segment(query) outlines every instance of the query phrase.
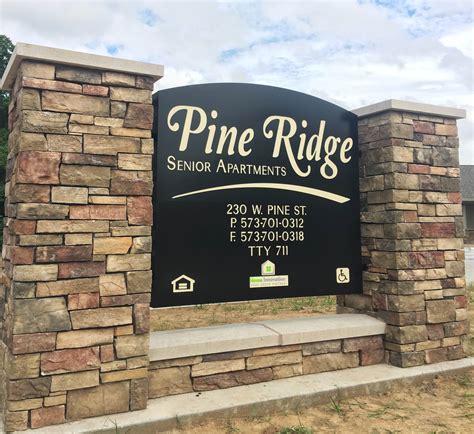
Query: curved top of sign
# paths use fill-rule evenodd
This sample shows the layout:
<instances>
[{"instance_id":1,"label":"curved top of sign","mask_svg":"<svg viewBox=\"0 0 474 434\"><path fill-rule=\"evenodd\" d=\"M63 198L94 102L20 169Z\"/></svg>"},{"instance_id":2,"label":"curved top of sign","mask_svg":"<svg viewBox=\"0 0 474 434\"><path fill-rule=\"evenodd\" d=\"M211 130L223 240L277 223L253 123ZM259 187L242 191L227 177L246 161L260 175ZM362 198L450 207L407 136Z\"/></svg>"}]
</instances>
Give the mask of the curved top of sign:
<instances>
[{"instance_id":1,"label":"curved top of sign","mask_svg":"<svg viewBox=\"0 0 474 434\"><path fill-rule=\"evenodd\" d=\"M258 89L267 89L275 94L280 93L283 97L287 92L303 98L309 98L318 101L319 104L331 106L334 108L345 112L357 119L359 117L352 112L338 105L318 97L302 92L277 86L265 85L254 83L224 82L218 83L206 83L181 86L159 90L153 94L153 100L157 99L159 94L165 92L174 92L181 89L186 91L190 91L201 87L218 88L220 87L227 90L233 87L237 88L239 87L243 88L245 87Z\"/></svg>"}]
</instances>

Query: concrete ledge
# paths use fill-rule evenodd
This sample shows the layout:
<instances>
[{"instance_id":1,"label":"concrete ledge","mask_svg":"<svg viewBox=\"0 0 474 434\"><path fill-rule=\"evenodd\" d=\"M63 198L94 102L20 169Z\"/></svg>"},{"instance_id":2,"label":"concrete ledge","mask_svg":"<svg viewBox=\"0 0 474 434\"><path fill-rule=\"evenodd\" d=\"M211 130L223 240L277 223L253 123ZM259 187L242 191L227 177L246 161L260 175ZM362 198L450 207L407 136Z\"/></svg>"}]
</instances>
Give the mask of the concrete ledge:
<instances>
[{"instance_id":1,"label":"concrete ledge","mask_svg":"<svg viewBox=\"0 0 474 434\"><path fill-rule=\"evenodd\" d=\"M16 45L8 64L4 72L0 86L0 90L11 90L19 66L22 60L30 59L35 61L58 64L63 64L81 67L135 74L145 75L153 77L156 81L163 77L164 71L163 65L142 62L80 52L35 45L18 42Z\"/></svg>"},{"instance_id":2,"label":"concrete ledge","mask_svg":"<svg viewBox=\"0 0 474 434\"><path fill-rule=\"evenodd\" d=\"M263 415L272 412L297 409L328 402L334 396L346 398L386 392L395 386L417 384L441 374L448 375L460 373L474 368L474 357L459 360L409 368L403 368L382 364L302 376L251 385L198 393L190 393L149 400L146 410L100 417L24 432L56 434L63 433L89 433L114 434L118 432L131 432L138 434L178 429L213 418L234 416Z\"/></svg>"},{"instance_id":3,"label":"concrete ledge","mask_svg":"<svg viewBox=\"0 0 474 434\"><path fill-rule=\"evenodd\" d=\"M342 315L321 315L308 318L304 318L236 324L201 328L164 331L151 333L150 344L150 360L154 361L250 349L302 343L385 334L385 323L381 321L363 314L344 314Z\"/></svg>"},{"instance_id":4,"label":"concrete ledge","mask_svg":"<svg viewBox=\"0 0 474 434\"><path fill-rule=\"evenodd\" d=\"M393 99L388 100L353 110L351 111L361 118L386 111L398 111L416 113L428 115L435 115L448 118L461 119L466 118L466 111L462 109L434 105Z\"/></svg>"},{"instance_id":5,"label":"concrete ledge","mask_svg":"<svg viewBox=\"0 0 474 434\"><path fill-rule=\"evenodd\" d=\"M261 322L261 324L279 334L280 338L280 345L287 345L331 340L385 334L386 325L384 322L367 315L359 314L338 314L336 315L325 315L316 317L302 318L297 318L289 320L278 320Z\"/></svg>"}]
</instances>

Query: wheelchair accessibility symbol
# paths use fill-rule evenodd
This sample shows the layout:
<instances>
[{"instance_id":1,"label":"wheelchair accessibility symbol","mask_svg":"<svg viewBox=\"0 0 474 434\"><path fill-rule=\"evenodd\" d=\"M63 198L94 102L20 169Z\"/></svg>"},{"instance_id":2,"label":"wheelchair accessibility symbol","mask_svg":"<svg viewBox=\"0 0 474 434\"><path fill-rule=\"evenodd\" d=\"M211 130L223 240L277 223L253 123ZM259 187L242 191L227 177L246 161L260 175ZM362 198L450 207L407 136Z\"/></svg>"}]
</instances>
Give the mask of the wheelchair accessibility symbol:
<instances>
[{"instance_id":1,"label":"wheelchair accessibility symbol","mask_svg":"<svg viewBox=\"0 0 474 434\"><path fill-rule=\"evenodd\" d=\"M336 282L342 284L346 284L350 282L350 272L349 268L337 268L336 271Z\"/></svg>"}]
</instances>

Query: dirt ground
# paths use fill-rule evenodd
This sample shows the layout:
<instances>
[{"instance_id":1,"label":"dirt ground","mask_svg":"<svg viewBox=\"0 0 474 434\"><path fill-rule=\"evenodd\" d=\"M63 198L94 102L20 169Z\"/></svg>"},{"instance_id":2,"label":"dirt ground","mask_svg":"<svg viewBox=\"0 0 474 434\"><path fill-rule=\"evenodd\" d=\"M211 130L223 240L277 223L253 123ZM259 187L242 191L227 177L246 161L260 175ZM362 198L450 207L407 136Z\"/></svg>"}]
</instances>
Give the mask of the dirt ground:
<instances>
[{"instance_id":1,"label":"dirt ground","mask_svg":"<svg viewBox=\"0 0 474 434\"><path fill-rule=\"evenodd\" d=\"M418 386L406 388L397 388L384 394L340 400L335 396L328 403L319 405L296 412L277 412L262 417L230 418L214 420L192 427L183 427L171 433L201 434L226 433L278 434L347 433L462 433L474 433L474 370L454 377L441 377ZM309 297L301 298L227 304L221 305L208 305L166 310L154 310L152 317L152 327L157 330L192 327L268 319L285 318L315 314L335 312L335 297ZM470 343L471 355L474 356L474 285L471 285L469 315L471 323L471 336Z\"/></svg>"},{"instance_id":2,"label":"dirt ground","mask_svg":"<svg viewBox=\"0 0 474 434\"><path fill-rule=\"evenodd\" d=\"M263 417L231 418L204 423L193 428L185 427L171 432L175 434L179 433L194 434L229 433L282 434L297 433L301 434L320 433L414 433L474 433L474 372L469 373L451 378L441 378L405 389L396 389L384 394L374 396L349 399L340 401L335 397L328 403L295 412L271 414Z\"/></svg>"},{"instance_id":3,"label":"dirt ground","mask_svg":"<svg viewBox=\"0 0 474 434\"><path fill-rule=\"evenodd\" d=\"M336 298L332 296L324 296L320 297L308 297L285 299L243 302L220 304L209 304L175 308L153 309L151 315L151 327L152 331L211 326L232 323L239 323L275 319L282 319L312 315L316 314L335 313L336 309Z\"/></svg>"}]
</instances>

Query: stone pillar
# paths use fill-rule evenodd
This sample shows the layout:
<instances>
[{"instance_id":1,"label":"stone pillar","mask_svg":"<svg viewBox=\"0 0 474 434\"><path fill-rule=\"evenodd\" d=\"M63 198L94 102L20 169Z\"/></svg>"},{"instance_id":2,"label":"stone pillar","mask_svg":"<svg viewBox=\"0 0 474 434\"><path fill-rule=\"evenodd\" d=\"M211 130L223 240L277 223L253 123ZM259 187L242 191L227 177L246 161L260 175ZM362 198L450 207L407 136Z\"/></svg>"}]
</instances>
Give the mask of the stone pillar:
<instances>
[{"instance_id":1,"label":"stone pillar","mask_svg":"<svg viewBox=\"0 0 474 434\"><path fill-rule=\"evenodd\" d=\"M6 399L5 426L7 431L36 428L82 418L146 408L148 386L149 310L151 283L152 167L153 141L151 134L153 112L151 96L154 82L163 75L161 66L23 44L18 44L3 78L2 88L10 91L9 123L10 127L3 254L6 284L6 314L3 338L6 348Z\"/></svg>"},{"instance_id":2,"label":"stone pillar","mask_svg":"<svg viewBox=\"0 0 474 434\"><path fill-rule=\"evenodd\" d=\"M385 347L389 362L397 366L406 367L462 358L467 355L468 333L466 285L464 275L463 225L459 176L458 143L456 120L465 116L464 110L391 100L356 110L359 116L360 178L362 210L362 250L365 270L362 295L349 295L338 297L338 312L366 312L387 322Z\"/></svg>"}]
</instances>

